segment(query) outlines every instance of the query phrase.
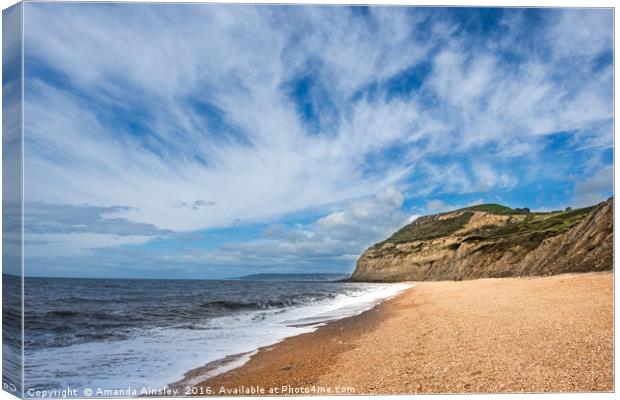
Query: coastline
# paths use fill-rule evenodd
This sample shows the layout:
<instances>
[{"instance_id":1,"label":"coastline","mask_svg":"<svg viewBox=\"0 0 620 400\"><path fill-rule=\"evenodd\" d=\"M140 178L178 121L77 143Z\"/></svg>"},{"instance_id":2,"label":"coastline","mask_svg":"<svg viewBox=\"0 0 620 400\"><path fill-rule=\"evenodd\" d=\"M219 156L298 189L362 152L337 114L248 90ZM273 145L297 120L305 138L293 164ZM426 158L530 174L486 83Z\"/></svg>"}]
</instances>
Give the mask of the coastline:
<instances>
[{"instance_id":1,"label":"coastline","mask_svg":"<svg viewBox=\"0 0 620 400\"><path fill-rule=\"evenodd\" d=\"M613 391L613 272L567 274L544 277L502 278L465 281L411 282L416 285L358 315L330 322L315 331L288 338L274 345L261 348L243 365L198 383L195 388L225 395L245 395L247 390L260 390L256 394L365 394L601 391ZM182 387L183 381L170 386ZM212 363L202 368L213 368ZM194 373L205 372L199 368Z\"/></svg>"},{"instance_id":2,"label":"coastline","mask_svg":"<svg viewBox=\"0 0 620 400\"><path fill-rule=\"evenodd\" d=\"M179 393L188 394L188 388L195 388L202 385L202 382L225 375L230 371L245 367L248 362L253 360L254 356L263 351L267 351L291 339L307 335L316 334L318 330L322 330L331 325L354 318L360 317L367 313L373 312L378 306L401 295L413 286L405 282L395 283L377 283L373 282L353 296L349 295L333 299L328 303L312 310L310 314L304 309L292 309L293 313L286 320L281 322L289 332L284 336L276 337L254 348L247 347L247 351L234 354L229 354L222 358L216 359L185 372L183 378L170 384L166 387L174 389ZM367 283L358 283L363 286ZM198 390L203 394L208 394Z\"/></svg>"},{"instance_id":3,"label":"coastline","mask_svg":"<svg viewBox=\"0 0 620 400\"><path fill-rule=\"evenodd\" d=\"M359 314L327 322L317 327L315 331L288 337L274 344L262 347L253 352L228 356L187 372L184 379L169 386L183 393L190 387L203 389L195 389L196 394L206 394L203 388L211 388L215 394L230 395L231 393L216 393L222 388L233 390L242 388L257 387L267 389L289 385L293 387L301 387L317 380L324 373L328 372L330 363L335 362L336 356L352 348L354 335L370 331L378 327L389 315L386 311L390 303L405 295L416 287L411 287ZM206 379L197 379L231 361L242 359L242 365ZM240 395L245 393L232 393Z\"/></svg>"}]
</instances>

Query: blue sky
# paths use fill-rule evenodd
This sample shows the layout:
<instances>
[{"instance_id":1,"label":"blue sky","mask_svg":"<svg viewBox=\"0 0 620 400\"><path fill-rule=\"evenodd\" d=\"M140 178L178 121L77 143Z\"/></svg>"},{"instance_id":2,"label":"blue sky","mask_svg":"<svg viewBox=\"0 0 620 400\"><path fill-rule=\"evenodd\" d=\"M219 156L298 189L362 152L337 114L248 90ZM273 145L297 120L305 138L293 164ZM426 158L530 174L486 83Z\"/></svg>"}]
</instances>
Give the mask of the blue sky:
<instances>
[{"instance_id":1,"label":"blue sky","mask_svg":"<svg viewBox=\"0 0 620 400\"><path fill-rule=\"evenodd\" d=\"M26 274L40 276L179 278L220 278L259 272L351 272L360 252L418 216L487 201L542 210L592 205L613 194L613 90L612 11L608 9L497 9L455 8L268 6L180 4L113 4L25 3L25 119Z\"/></svg>"}]
</instances>

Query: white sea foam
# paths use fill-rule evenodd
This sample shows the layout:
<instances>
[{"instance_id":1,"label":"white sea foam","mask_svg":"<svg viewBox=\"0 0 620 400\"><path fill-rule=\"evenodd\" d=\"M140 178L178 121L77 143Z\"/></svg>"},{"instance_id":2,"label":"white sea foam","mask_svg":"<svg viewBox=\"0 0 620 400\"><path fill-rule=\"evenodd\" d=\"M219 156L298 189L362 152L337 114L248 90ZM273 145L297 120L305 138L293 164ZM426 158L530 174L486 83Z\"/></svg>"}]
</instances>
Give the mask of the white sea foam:
<instances>
[{"instance_id":1,"label":"white sea foam","mask_svg":"<svg viewBox=\"0 0 620 400\"><path fill-rule=\"evenodd\" d=\"M30 388L56 386L77 388L81 393L86 388L111 390L133 388L139 392L143 388L159 388L182 380L186 372L232 355L242 355L207 371L204 375L194 376L191 381L195 382L243 365L258 348L274 344L286 338L315 330L327 322L359 314L384 300L392 297L411 286L407 284L364 284L363 289L346 291L331 299L288 308L250 311L212 319L188 329L154 328L140 331L128 339L114 342L94 342L78 344L66 347L40 350L26 359L31 365L27 366L26 389Z\"/></svg>"}]
</instances>

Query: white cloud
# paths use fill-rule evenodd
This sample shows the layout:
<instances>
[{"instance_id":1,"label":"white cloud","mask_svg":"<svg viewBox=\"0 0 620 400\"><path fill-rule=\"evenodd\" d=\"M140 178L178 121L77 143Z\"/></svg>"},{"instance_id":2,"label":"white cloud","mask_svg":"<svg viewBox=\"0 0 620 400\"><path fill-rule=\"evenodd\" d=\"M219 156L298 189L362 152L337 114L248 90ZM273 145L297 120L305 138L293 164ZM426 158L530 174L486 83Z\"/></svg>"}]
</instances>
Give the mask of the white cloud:
<instances>
[{"instance_id":1,"label":"white cloud","mask_svg":"<svg viewBox=\"0 0 620 400\"><path fill-rule=\"evenodd\" d=\"M414 214L410 216L409 217L407 221L409 223L413 222L414 221L422 215L419 214Z\"/></svg>"},{"instance_id":2,"label":"white cloud","mask_svg":"<svg viewBox=\"0 0 620 400\"><path fill-rule=\"evenodd\" d=\"M605 165L594 171L592 175L582 180L578 180L575 184L572 207L580 207L589 206L605 200L613 191L613 165Z\"/></svg>"},{"instance_id":3,"label":"white cloud","mask_svg":"<svg viewBox=\"0 0 620 400\"><path fill-rule=\"evenodd\" d=\"M489 164L476 162L472 165L476 182L474 186L467 191L476 192L485 192L495 188L508 188L513 187L516 183L516 179L507 173L497 173Z\"/></svg>"},{"instance_id":4,"label":"white cloud","mask_svg":"<svg viewBox=\"0 0 620 400\"><path fill-rule=\"evenodd\" d=\"M316 270L337 267L350 269L361 252L370 245L384 239L408 222L408 217L402 210L403 195L397 189L390 187L373 197L352 202L341 209L330 213L305 226L299 226L288 228L280 224L270 225L263 233L263 239L240 243L230 243L221 247L214 251L200 253L199 260L220 265L242 265L247 262L269 267L291 264L295 266L310 265Z\"/></svg>"},{"instance_id":5,"label":"white cloud","mask_svg":"<svg viewBox=\"0 0 620 400\"><path fill-rule=\"evenodd\" d=\"M370 244L369 241L376 240L391 233L403 225L407 218L403 213L401 209L404 199L402 193L392 187L390 187L373 198L365 200L356 201L349 205L343 210L331 213L317 221L316 225L320 234L330 238L337 238L341 239L354 238L366 245Z\"/></svg>"},{"instance_id":6,"label":"white cloud","mask_svg":"<svg viewBox=\"0 0 620 400\"><path fill-rule=\"evenodd\" d=\"M611 68L593 74L589 63L570 61L571 53L590 60L608 47L612 23L595 12L565 13L542 28L540 49L529 50L520 42L520 25L508 17L504 22L508 30L501 40L473 44L448 20L397 8L370 8L368 21L341 7L305 7L139 4L98 5L27 3L26 22L27 56L54 67L62 84L53 84L54 80L27 80L26 190L29 201L63 204L132 207L122 214L126 220L181 232L230 225L237 221L263 221L311 207L320 210L336 204L353 203L319 220L314 226L288 233L275 247L285 252L306 251L321 256L328 249L358 249L362 243L381 238L407 220L399 209L404 197L393 186L414 190L419 198L444 193L468 193L513 188L519 179L496 160L529 153L540 136L560 131L588 132L588 146L609 146L612 126ZM286 88L291 81L309 72L326 93L324 101L337 116L319 121L328 128L309 135ZM418 90L404 96L388 97L384 92L389 79L421 63L430 64L429 74ZM199 99L219 111L216 124L209 121L205 113L188 105L188 99ZM248 244L247 251L266 252L279 233L275 227L261 242ZM145 112L140 124L126 128L109 121ZM508 64L501 55L511 49L528 58ZM492 142L500 151L496 154L481 154L480 148ZM427 209L437 211L450 205L429 201ZM538 50L551 53L548 60L537 56ZM374 96L366 89L374 84L378 89ZM406 180L413 172L417 178L412 183Z\"/></svg>"},{"instance_id":7,"label":"white cloud","mask_svg":"<svg viewBox=\"0 0 620 400\"><path fill-rule=\"evenodd\" d=\"M431 199L426 202L426 210L428 214L436 214L440 213L454 209L452 205L448 204L441 200L437 199Z\"/></svg>"},{"instance_id":8,"label":"white cloud","mask_svg":"<svg viewBox=\"0 0 620 400\"><path fill-rule=\"evenodd\" d=\"M561 11L555 20L555 24L549 30L546 38L549 44L554 50L554 55L559 58L578 58L597 55L602 51L611 47L613 40L613 33L607 29L601 29L602 26L609 26L613 24L613 14L604 9L572 9Z\"/></svg>"}]
</instances>

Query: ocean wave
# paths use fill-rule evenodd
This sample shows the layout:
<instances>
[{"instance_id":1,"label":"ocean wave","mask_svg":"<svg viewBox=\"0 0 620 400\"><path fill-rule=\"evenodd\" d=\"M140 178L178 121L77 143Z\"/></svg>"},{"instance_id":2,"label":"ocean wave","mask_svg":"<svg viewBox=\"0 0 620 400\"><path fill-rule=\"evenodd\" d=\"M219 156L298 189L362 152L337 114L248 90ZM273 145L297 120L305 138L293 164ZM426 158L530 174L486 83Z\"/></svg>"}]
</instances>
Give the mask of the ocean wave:
<instances>
[{"instance_id":1,"label":"ocean wave","mask_svg":"<svg viewBox=\"0 0 620 400\"><path fill-rule=\"evenodd\" d=\"M43 318L75 319L82 319L94 321L107 321L130 322L139 322L144 320L139 316L132 316L121 314L117 314L102 312L81 311L67 310L53 310L45 313Z\"/></svg>"},{"instance_id":2,"label":"ocean wave","mask_svg":"<svg viewBox=\"0 0 620 400\"><path fill-rule=\"evenodd\" d=\"M204 309L209 309L213 310L217 309L233 311L240 310L264 310L297 306L314 302L335 298L335 294L328 293L326 294L316 294L308 296L303 296L283 298L276 300L270 300L251 302L236 301L218 300L206 302L201 304L200 307Z\"/></svg>"}]
</instances>

